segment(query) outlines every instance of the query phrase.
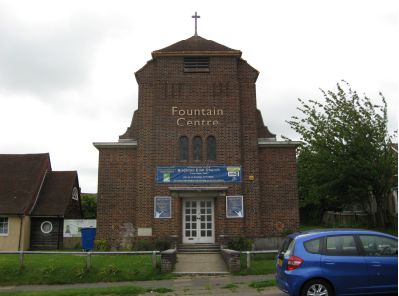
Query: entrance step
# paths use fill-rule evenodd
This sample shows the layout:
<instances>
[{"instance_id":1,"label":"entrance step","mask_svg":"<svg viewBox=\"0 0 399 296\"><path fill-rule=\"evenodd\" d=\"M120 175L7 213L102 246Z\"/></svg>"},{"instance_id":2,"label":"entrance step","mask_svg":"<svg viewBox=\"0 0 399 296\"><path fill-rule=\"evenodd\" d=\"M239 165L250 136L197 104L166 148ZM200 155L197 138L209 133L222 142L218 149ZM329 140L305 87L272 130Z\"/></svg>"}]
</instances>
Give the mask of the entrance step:
<instances>
[{"instance_id":1,"label":"entrance step","mask_svg":"<svg viewBox=\"0 0 399 296\"><path fill-rule=\"evenodd\" d=\"M220 254L220 248L219 244L180 244L178 247L178 253L181 254Z\"/></svg>"},{"instance_id":2,"label":"entrance step","mask_svg":"<svg viewBox=\"0 0 399 296\"><path fill-rule=\"evenodd\" d=\"M173 274L178 275L228 275L229 273L225 263L220 254L211 254L207 253L197 254L185 254L177 253L177 262L174 269Z\"/></svg>"}]
</instances>

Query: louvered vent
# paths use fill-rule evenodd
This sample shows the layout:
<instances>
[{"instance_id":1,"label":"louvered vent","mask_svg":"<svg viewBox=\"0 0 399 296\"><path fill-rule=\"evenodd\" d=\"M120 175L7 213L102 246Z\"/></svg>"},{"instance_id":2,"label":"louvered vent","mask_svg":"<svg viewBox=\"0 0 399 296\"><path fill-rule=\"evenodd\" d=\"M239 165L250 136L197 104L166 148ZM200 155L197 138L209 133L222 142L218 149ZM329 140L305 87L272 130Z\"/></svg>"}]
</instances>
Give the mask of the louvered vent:
<instances>
[{"instance_id":1,"label":"louvered vent","mask_svg":"<svg viewBox=\"0 0 399 296\"><path fill-rule=\"evenodd\" d=\"M209 72L209 57L185 57L184 60L184 72L189 72L193 73L198 72Z\"/></svg>"}]
</instances>

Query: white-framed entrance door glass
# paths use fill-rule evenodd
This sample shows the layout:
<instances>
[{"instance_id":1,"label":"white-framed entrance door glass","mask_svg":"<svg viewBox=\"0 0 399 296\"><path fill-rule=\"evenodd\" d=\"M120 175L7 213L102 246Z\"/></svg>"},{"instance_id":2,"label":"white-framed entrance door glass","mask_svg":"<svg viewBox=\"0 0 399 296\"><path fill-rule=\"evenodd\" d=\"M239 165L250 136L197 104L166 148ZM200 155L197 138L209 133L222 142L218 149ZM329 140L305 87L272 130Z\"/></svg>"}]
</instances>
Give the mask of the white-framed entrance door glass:
<instances>
[{"instance_id":1,"label":"white-framed entrance door glass","mask_svg":"<svg viewBox=\"0 0 399 296\"><path fill-rule=\"evenodd\" d=\"M213 199L187 199L183 201L183 243L215 243L214 226L214 203Z\"/></svg>"}]
</instances>

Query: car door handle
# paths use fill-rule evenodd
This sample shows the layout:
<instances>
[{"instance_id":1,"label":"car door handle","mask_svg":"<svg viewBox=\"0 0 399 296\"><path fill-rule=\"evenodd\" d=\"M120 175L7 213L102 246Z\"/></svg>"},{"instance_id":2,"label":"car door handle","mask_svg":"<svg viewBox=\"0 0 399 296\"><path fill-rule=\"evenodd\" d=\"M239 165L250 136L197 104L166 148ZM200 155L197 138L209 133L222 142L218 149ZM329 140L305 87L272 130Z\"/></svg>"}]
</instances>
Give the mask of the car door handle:
<instances>
[{"instance_id":1,"label":"car door handle","mask_svg":"<svg viewBox=\"0 0 399 296\"><path fill-rule=\"evenodd\" d=\"M323 261L327 264L335 264L335 261L331 259L326 259Z\"/></svg>"},{"instance_id":2,"label":"car door handle","mask_svg":"<svg viewBox=\"0 0 399 296\"><path fill-rule=\"evenodd\" d=\"M376 261L372 261L371 264L373 266L381 266L381 263Z\"/></svg>"}]
</instances>

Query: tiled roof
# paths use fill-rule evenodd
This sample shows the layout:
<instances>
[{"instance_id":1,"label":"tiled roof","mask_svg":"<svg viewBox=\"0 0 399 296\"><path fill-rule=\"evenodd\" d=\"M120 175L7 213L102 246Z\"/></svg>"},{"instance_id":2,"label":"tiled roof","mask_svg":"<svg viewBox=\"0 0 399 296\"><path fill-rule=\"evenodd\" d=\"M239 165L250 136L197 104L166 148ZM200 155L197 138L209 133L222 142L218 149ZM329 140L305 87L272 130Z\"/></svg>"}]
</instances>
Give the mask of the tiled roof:
<instances>
[{"instance_id":1,"label":"tiled roof","mask_svg":"<svg viewBox=\"0 0 399 296\"><path fill-rule=\"evenodd\" d=\"M34 206L30 216L63 216L65 213L69 203L72 197L72 193L75 183L77 176L77 171L58 171L56 172L47 172L40 192L39 197Z\"/></svg>"},{"instance_id":2,"label":"tiled roof","mask_svg":"<svg viewBox=\"0 0 399 296\"><path fill-rule=\"evenodd\" d=\"M0 154L0 214L23 214L28 210L36 192L41 183L43 175L46 169L51 170L49 155L47 152L43 154L22 154L18 155L12 154Z\"/></svg>"},{"instance_id":3,"label":"tiled roof","mask_svg":"<svg viewBox=\"0 0 399 296\"><path fill-rule=\"evenodd\" d=\"M397 153L398 151L398 143L393 143L392 146Z\"/></svg>"},{"instance_id":4,"label":"tiled roof","mask_svg":"<svg viewBox=\"0 0 399 296\"><path fill-rule=\"evenodd\" d=\"M231 54L237 54L241 55L241 51L230 48L216 42L209 40L203 38L199 36L195 36L178 42L162 49L153 51L151 55L158 55L164 53L187 53L194 52L192 53L204 52L208 53L211 52Z\"/></svg>"}]
</instances>

